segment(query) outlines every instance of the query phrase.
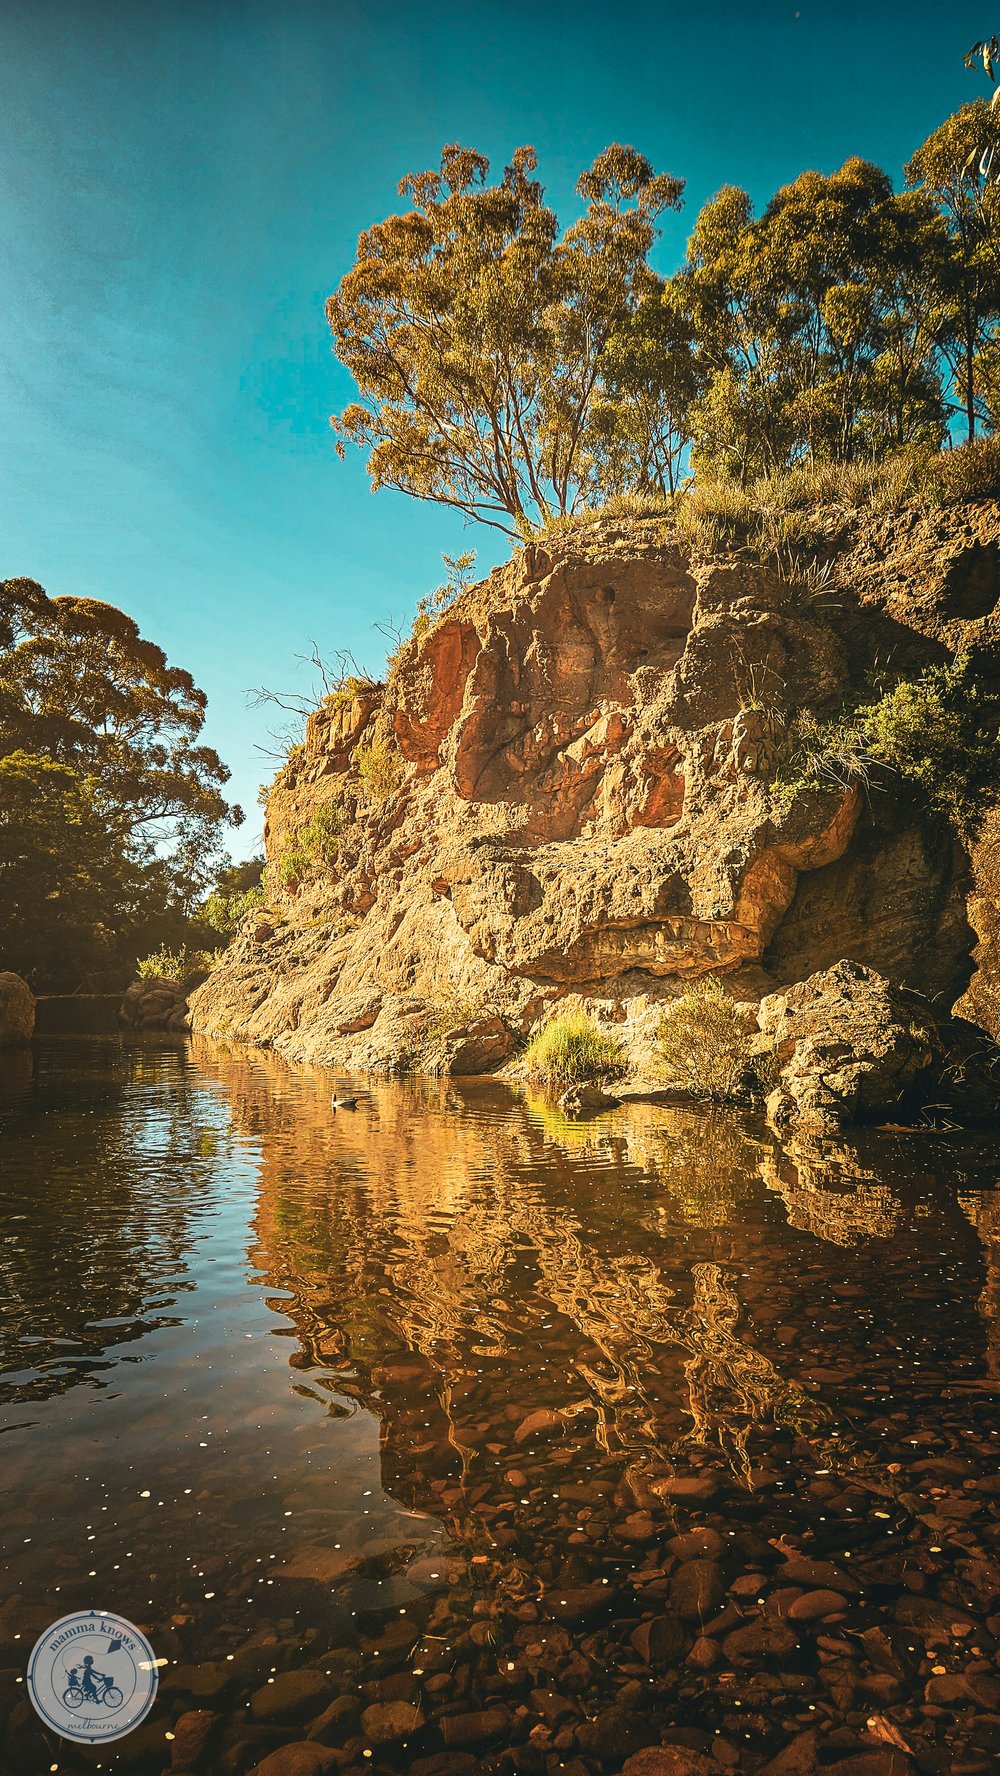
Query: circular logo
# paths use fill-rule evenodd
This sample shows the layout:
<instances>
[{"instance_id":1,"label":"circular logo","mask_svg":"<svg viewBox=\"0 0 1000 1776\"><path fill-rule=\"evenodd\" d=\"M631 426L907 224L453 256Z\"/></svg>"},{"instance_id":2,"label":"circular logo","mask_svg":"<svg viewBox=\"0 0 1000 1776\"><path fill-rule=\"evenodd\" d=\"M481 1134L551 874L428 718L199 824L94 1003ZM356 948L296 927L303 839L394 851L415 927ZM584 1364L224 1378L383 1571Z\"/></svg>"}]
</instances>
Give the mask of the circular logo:
<instances>
[{"instance_id":1,"label":"circular logo","mask_svg":"<svg viewBox=\"0 0 1000 1776\"><path fill-rule=\"evenodd\" d=\"M31 1700L40 1717L62 1737L87 1743L106 1742L127 1734L145 1718L155 1700L158 1682L158 1666L151 1645L141 1631L125 1619L110 1612L90 1611L68 1615L54 1623L36 1642L28 1667L27 1680Z\"/></svg>"}]
</instances>

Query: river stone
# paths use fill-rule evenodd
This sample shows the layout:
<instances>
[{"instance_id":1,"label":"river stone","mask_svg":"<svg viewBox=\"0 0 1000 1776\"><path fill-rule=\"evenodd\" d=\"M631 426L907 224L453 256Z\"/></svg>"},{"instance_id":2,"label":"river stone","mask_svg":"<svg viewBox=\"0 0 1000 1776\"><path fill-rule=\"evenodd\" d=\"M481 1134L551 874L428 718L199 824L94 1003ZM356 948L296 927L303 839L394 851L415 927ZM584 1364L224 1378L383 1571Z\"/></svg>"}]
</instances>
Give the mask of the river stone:
<instances>
[{"instance_id":1,"label":"river stone","mask_svg":"<svg viewBox=\"0 0 1000 1776\"><path fill-rule=\"evenodd\" d=\"M491 1072L510 1056L515 1045L514 1034L501 1017L490 1015L470 1020L467 1024L448 1033L425 1058L422 1070L437 1075L472 1076Z\"/></svg>"},{"instance_id":2,"label":"river stone","mask_svg":"<svg viewBox=\"0 0 1000 1776\"><path fill-rule=\"evenodd\" d=\"M313 1742L299 1741L279 1748L268 1755L250 1771L250 1776L323 1776L339 1767L340 1757L336 1751Z\"/></svg>"},{"instance_id":3,"label":"river stone","mask_svg":"<svg viewBox=\"0 0 1000 1776\"><path fill-rule=\"evenodd\" d=\"M846 1604L844 1596L835 1590L817 1589L800 1594L787 1609L787 1618L794 1621L811 1621L844 1611Z\"/></svg>"},{"instance_id":4,"label":"river stone","mask_svg":"<svg viewBox=\"0 0 1000 1776\"><path fill-rule=\"evenodd\" d=\"M671 1745L646 1747L628 1758L623 1767L622 1776L719 1776L720 1763L692 1749L680 1746Z\"/></svg>"},{"instance_id":5,"label":"river stone","mask_svg":"<svg viewBox=\"0 0 1000 1776\"><path fill-rule=\"evenodd\" d=\"M819 1734L815 1728L809 1728L795 1736L776 1756L763 1766L759 1776L814 1776L819 1768Z\"/></svg>"},{"instance_id":6,"label":"river stone","mask_svg":"<svg viewBox=\"0 0 1000 1776\"><path fill-rule=\"evenodd\" d=\"M913 1761L906 1753L893 1747L885 1747L848 1756L830 1767L830 1776L915 1776L916 1767Z\"/></svg>"},{"instance_id":7,"label":"river stone","mask_svg":"<svg viewBox=\"0 0 1000 1776\"><path fill-rule=\"evenodd\" d=\"M722 1554L724 1545L721 1536L710 1525L675 1535L668 1540L665 1545L667 1551L682 1561L699 1558L712 1559Z\"/></svg>"},{"instance_id":8,"label":"river stone","mask_svg":"<svg viewBox=\"0 0 1000 1776\"><path fill-rule=\"evenodd\" d=\"M119 1010L120 1021L132 1027L140 1029L187 1029L187 1002L184 987L180 981L168 977L148 976L135 980L126 991Z\"/></svg>"},{"instance_id":9,"label":"river stone","mask_svg":"<svg viewBox=\"0 0 1000 1776\"><path fill-rule=\"evenodd\" d=\"M419 1731L424 1726L424 1717L419 1708L411 1703L400 1701L374 1703L365 1709L361 1718L361 1726L366 1738L374 1745L385 1745L405 1739Z\"/></svg>"},{"instance_id":10,"label":"river stone","mask_svg":"<svg viewBox=\"0 0 1000 1776\"><path fill-rule=\"evenodd\" d=\"M616 1599L612 1587L597 1583L588 1586L556 1587L546 1596L545 1603L547 1612L554 1620L567 1624L585 1624L594 1621L607 1612Z\"/></svg>"},{"instance_id":11,"label":"river stone","mask_svg":"<svg viewBox=\"0 0 1000 1776\"><path fill-rule=\"evenodd\" d=\"M662 1615L643 1622L633 1631L630 1638L640 1657L648 1664L673 1664L683 1658L690 1644L690 1637L677 1616Z\"/></svg>"},{"instance_id":12,"label":"river stone","mask_svg":"<svg viewBox=\"0 0 1000 1776\"><path fill-rule=\"evenodd\" d=\"M486 1744L492 1741L502 1741L510 1732L512 1718L509 1710L498 1705L470 1712L447 1716L441 1719L438 1724L446 1746L450 1749L465 1749Z\"/></svg>"},{"instance_id":13,"label":"river stone","mask_svg":"<svg viewBox=\"0 0 1000 1776\"><path fill-rule=\"evenodd\" d=\"M0 974L0 1048L24 1046L31 1041L35 1023L35 999L26 982L17 974L3 970Z\"/></svg>"},{"instance_id":14,"label":"river stone","mask_svg":"<svg viewBox=\"0 0 1000 1776\"><path fill-rule=\"evenodd\" d=\"M254 1720L263 1723L283 1724L307 1720L318 1713L331 1700L331 1682L320 1672L305 1668L280 1673L271 1681L255 1691L251 1699L250 1712Z\"/></svg>"},{"instance_id":15,"label":"river stone","mask_svg":"<svg viewBox=\"0 0 1000 1776\"><path fill-rule=\"evenodd\" d=\"M718 1481L712 1474L680 1476L669 1476L655 1479L652 1483L652 1490L660 1497L683 1502L706 1502L714 1497L718 1491Z\"/></svg>"},{"instance_id":16,"label":"river stone","mask_svg":"<svg viewBox=\"0 0 1000 1776\"><path fill-rule=\"evenodd\" d=\"M205 1752L213 1732L221 1723L223 1719L221 1715L205 1710L194 1710L183 1713L174 1724L174 1738L171 1748L171 1762L175 1770L182 1771L196 1765Z\"/></svg>"},{"instance_id":17,"label":"river stone","mask_svg":"<svg viewBox=\"0 0 1000 1776\"><path fill-rule=\"evenodd\" d=\"M670 1579L670 1602L678 1616L687 1621L704 1621L717 1611L725 1595L725 1586L721 1567L715 1561L691 1560L683 1563Z\"/></svg>"},{"instance_id":18,"label":"river stone","mask_svg":"<svg viewBox=\"0 0 1000 1776\"><path fill-rule=\"evenodd\" d=\"M845 1596L856 1596L861 1588L859 1582L852 1576L832 1562L812 1559L799 1555L794 1555L783 1564L775 1575L776 1580L781 1584L813 1590L824 1589L838 1592Z\"/></svg>"},{"instance_id":19,"label":"river stone","mask_svg":"<svg viewBox=\"0 0 1000 1776\"><path fill-rule=\"evenodd\" d=\"M584 1082L572 1085L559 1097L559 1106L568 1117L577 1117L619 1107L621 1101L592 1082Z\"/></svg>"},{"instance_id":20,"label":"river stone","mask_svg":"<svg viewBox=\"0 0 1000 1776\"><path fill-rule=\"evenodd\" d=\"M461 1752L439 1752L417 1760L409 1766L408 1776L481 1776L482 1765L471 1753Z\"/></svg>"},{"instance_id":21,"label":"river stone","mask_svg":"<svg viewBox=\"0 0 1000 1776\"><path fill-rule=\"evenodd\" d=\"M318 1740L325 1744L338 1745L357 1727L361 1711L361 1699L356 1696L341 1695L335 1698L309 1729L309 1740Z\"/></svg>"},{"instance_id":22,"label":"river stone","mask_svg":"<svg viewBox=\"0 0 1000 1776\"><path fill-rule=\"evenodd\" d=\"M649 1746L655 1741L656 1732L645 1719L625 1709L612 1707L590 1720L584 1721L577 1730L577 1741L582 1752L605 1762L615 1762Z\"/></svg>"},{"instance_id":23,"label":"river stone","mask_svg":"<svg viewBox=\"0 0 1000 1776\"><path fill-rule=\"evenodd\" d=\"M783 1621L771 1618L761 1618L729 1633L722 1642L726 1656L739 1663L755 1663L761 1659L782 1657L792 1652L798 1644L797 1634Z\"/></svg>"}]
</instances>

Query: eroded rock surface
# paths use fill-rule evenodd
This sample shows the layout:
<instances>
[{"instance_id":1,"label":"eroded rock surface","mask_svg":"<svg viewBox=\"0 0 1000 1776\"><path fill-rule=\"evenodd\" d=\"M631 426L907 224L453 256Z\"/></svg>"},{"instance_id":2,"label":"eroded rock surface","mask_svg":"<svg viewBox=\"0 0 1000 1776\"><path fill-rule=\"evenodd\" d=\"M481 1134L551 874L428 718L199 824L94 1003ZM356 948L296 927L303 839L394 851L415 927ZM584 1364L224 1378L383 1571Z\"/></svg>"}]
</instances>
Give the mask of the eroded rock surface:
<instances>
[{"instance_id":1,"label":"eroded rock surface","mask_svg":"<svg viewBox=\"0 0 1000 1776\"><path fill-rule=\"evenodd\" d=\"M174 979L157 976L146 976L134 981L125 992L119 1012L120 1021L133 1029L183 1031L189 1028L187 999L183 982Z\"/></svg>"},{"instance_id":2,"label":"eroded rock surface","mask_svg":"<svg viewBox=\"0 0 1000 1776\"><path fill-rule=\"evenodd\" d=\"M1000 1049L985 1032L960 1019L941 1017L922 994L897 986L860 964L842 959L834 968L816 973L785 992L764 997L757 1012L761 1033L772 1041L782 1072L767 1102L768 1118L778 1126L795 1125L806 1131L834 1133L852 1122L880 1118L906 1120L926 1107L971 1118L993 1115L1000 1100Z\"/></svg>"},{"instance_id":3,"label":"eroded rock surface","mask_svg":"<svg viewBox=\"0 0 1000 1776\"><path fill-rule=\"evenodd\" d=\"M195 1029L274 1047L287 1056L355 1070L414 1067L446 1073L495 1069L560 1000L583 1004L616 1028L640 1071L658 1003L705 973L728 975L739 997L754 1000L849 957L880 971L892 984L921 986L997 1028L998 890L990 843L973 860L889 796L868 800L851 788L776 798L770 781L788 721L798 709L832 710L878 666L919 667L986 638L996 623L988 566L1000 535L1000 508L990 505L878 521L878 531L836 545L836 594L828 604L792 578L747 559L705 559L684 550L654 521L598 522L521 551L403 648L384 686L354 681L320 708L270 791L265 829L271 909L250 921L190 1004Z\"/></svg>"},{"instance_id":4,"label":"eroded rock surface","mask_svg":"<svg viewBox=\"0 0 1000 1776\"><path fill-rule=\"evenodd\" d=\"M34 1031L36 1010L34 994L22 977L10 971L1 971L0 976L0 1048L22 1047L30 1042Z\"/></svg>"}]
</instances>

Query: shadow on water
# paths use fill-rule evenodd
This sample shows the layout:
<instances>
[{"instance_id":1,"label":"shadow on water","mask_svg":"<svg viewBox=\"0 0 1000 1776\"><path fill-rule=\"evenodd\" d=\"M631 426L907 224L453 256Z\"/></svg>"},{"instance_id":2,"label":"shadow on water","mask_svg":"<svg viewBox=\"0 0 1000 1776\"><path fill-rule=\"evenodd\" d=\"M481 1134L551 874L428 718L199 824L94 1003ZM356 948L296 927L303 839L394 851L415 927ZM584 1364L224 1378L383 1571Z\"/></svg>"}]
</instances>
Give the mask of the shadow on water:
<instances>
[{"instance_id":1,"label":"shadow on water","mask_svg":"<svg viewBox=\"0 0 1000 1776\"><path fill-rule=\"evenodd\" d=\"M124 1744L133 1769L160 1771L172 1719L195 1707L212 1715L194 1769L243 1771L304 1731L338 1694L348 1699L321 1731L344 1767L409 1771L419 1756L434 1770L617 1771L630 1750L666 1739L753 1771L798 1735L823 1734L823 1760L906 1743L928 1769L987 1769L1000 1741L997 1431L1000 1226L995 1155L977 1144L899 1134L781 1149L758 1122L727 1113L640 1105L582 1124L491 1082L368 1082L355 1113L332 1113L328 1077L196 1038L187 1049L72 1040L41 1045L33 1072L17 1060L2 1095L4 1245L0 1259L5 1539L0 1660L15 1668L35 1633L70 1607L114 1606L146 1626L167 1665L156 1714ZM962 1713L928 1709L923 1691L939 1662L966 1687ZM7 1730L9 1768L31 1770L41 1742L24 1710ZM291 1672L308 1700L274 1705L269 1678Z\"/></svg>"}]
</instances>

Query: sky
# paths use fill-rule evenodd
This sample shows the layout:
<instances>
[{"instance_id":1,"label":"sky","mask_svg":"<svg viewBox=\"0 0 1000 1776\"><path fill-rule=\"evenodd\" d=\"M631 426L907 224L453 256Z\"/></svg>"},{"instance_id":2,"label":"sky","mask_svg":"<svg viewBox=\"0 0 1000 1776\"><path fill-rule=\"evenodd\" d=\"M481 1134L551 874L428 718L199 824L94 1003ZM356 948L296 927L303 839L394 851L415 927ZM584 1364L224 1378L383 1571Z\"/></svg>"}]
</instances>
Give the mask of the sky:
<instances>
[{"instance_id":1,"label":"sky","mask_svg":"<svg viewBox=\"0 0 1000 1776\"><path fill-rule=\"evenodd\" d=\"M442 580L441 553L473 548L484 572L505 554L503 539L445 509L369 488L361 454L337 461L328 417L352 399L353 383L333 358L323 304L353 261L358 232L396 209L399 177L437 164L443 143L458 141L487 153L498 175L516 145L534 145L547 194L565 223L576 215L575 178L611 140L627 142L687 182L683 212L667 218L652 261L663 272L677 264L699 206L726 182L745 186L758 205L807 166L831 172L853 153L875 160L899 179L904 160L947 113L989 89L961 60L973 41L1000 28L1000 0L957 3L646 4L465 4L463 0L423 0L421 6L302 0L1 0L0 41L5 91L0 116L0 577L31 576L50 592L102 598L126 610L209 694L205 739L225 757L248 820L229 845L236 857L260 847L259 784L274 773L272 715L247 704L254 686L308 693L314 675L300 661L314 640L325 655L347 647L365 670L380 671L387 646L379 621L407 627L419 597Z\"/></svg>"}]
</instances>

